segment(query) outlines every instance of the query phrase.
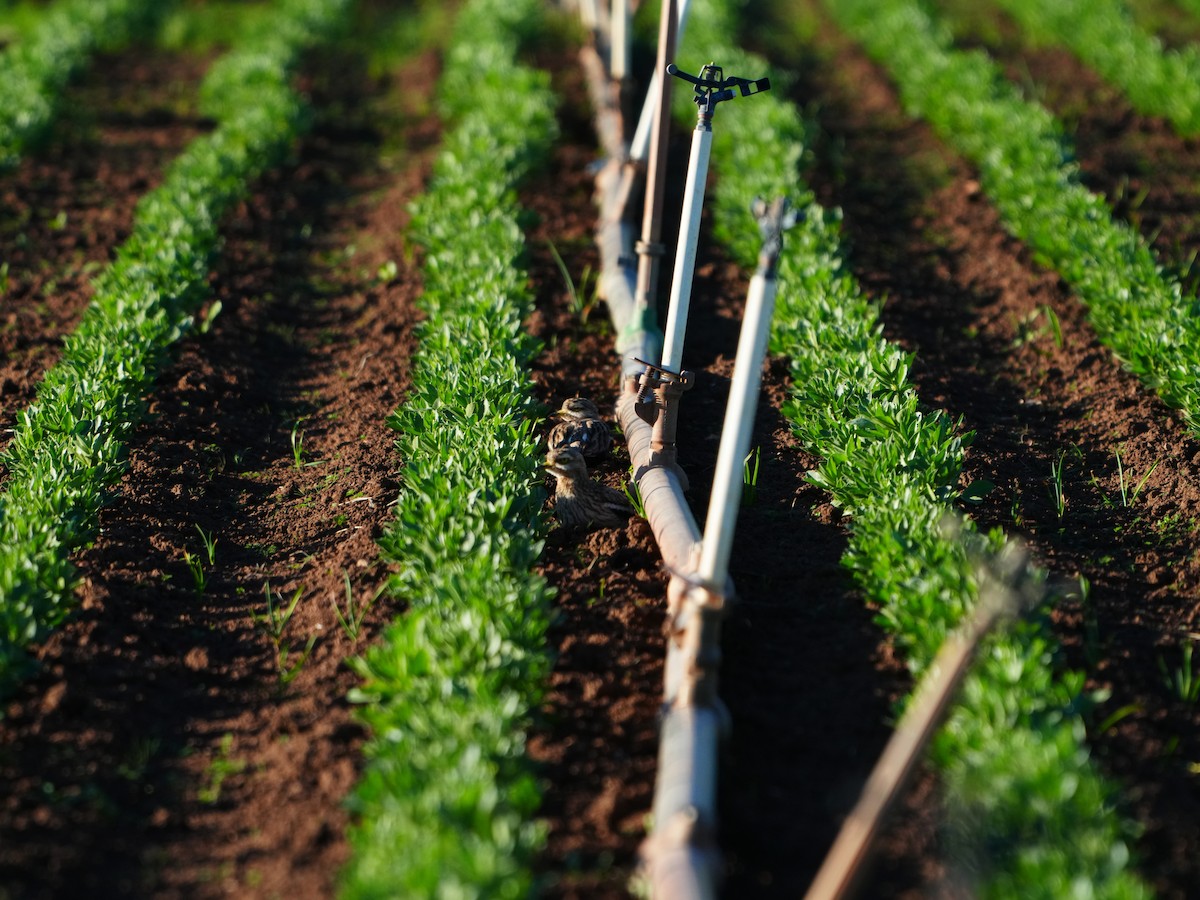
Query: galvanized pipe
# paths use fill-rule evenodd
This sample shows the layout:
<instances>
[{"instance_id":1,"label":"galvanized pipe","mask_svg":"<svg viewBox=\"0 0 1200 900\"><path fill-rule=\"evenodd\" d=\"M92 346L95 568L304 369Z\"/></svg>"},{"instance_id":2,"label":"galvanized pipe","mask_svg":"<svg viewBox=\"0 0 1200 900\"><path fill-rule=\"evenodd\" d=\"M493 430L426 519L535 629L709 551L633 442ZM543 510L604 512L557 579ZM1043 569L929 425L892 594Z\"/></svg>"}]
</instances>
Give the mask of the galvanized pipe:
<instances>
[{"instance_id":1,"label":"galvanized pipe","mask_svg":"<svg viewBox=\"0 0 1200 900\"><path fill-rule=\"evenodd\" d=\"M630 18L629 0L613 0L611 12L611 44L610 77L615 81L619 82L628 77L628 62L630 51L630 36L629 32Z\"/></svg>"},{"instance_id":2,"label":"galvanized pipe","mask_svg":"<svg viewBox=\"0 0 1200 900\"><path fill-rule=\"evenodd\" d=\"M629 155L630 159L638 163L643 163L648 159L653 124L659 108L658 98L660 94L660 81L662 77L662 69L656 69L651 78L633 139L630 146ZM678 0L676 23L675 45L682 42L691 0ZM667 115L671 114L668 108Z\"/></svg>"},{"instance_id":3,"label":"galvanized pipe","mask_svg":"<svg viewBox=\"0 0 1200 900\"><path fill-rule=\"evenodd\" d=\"M661 76L651 87L646 102L656 101L650 142L651 156L646 172L646 184L641 236L637 249L639 258L635 296L637 307L646 318L654 317L661 256L665 248L661 245L662 218L664 201L672 87L672 79L665 77L666 68L675 51L677 26L676 13L676 0L664 0L661 12L659 42L655 76ZM636 165L631 162L625 166L626 177L631 177L630 172ZM652 362L659 362L657 358L645 357Z\"/></svg>"},{"instance_id":4,"label":"galvanized pipe","mask_svg":"<svg viewBox=\"0 0 1200 900\"><path fill-rule=\"evenodd\" d=\"M712 135L711 118L701 114L693 134L678 242L670 296L661 365L666 369L676 371L681 370L683 348L690 303L705 186L711 153Z\"/></svg>"},{"instance_id":5,"label":"galvanized pipe","mask_svg":"<svg viewBox=\"0 0 1200 900\"><path fill-rule=\"evenodd\" d=\"M722 861L716 841L716 749L723 726L722 716L715 709L687 706L668 709L662 724L655 799L653 808L654 830L643 846L642 852L652 897L674 900L705 900L716 897L722 874Z\"/></svg>"},{"instance_id":6,"label":"galvanized pipe","mask_svg":"<svg viewBox=\"0 0 1200 900\"><path fill-rule=\"evenodd\" d=\"M762 367L766 352L777 287L777 279L756 271L751 281L729 395L703 537L698 572L700 582L710 585L723 585L726 578L742 488L744 464L748 451L761 383Z\"/></svg>"},{"instance_id":7,"label":"galvanized pipe","mask_svg":"<svg viewBox=\"0 0 1200 900\"><path fill-rule=\"evenodd\" d=\"M726 717L719 702L703 702L688 685L701 684L706 692L714 686L715 656L704 648L700 622L721 609L696 597L693 574L699 554L700 531L683 495L679 474L672 467L652 464L653 428L636 413L637 377L643 367L632 359L658 360L660 340L644 309L638 310L632 266L633 232L622 216L629 185L623 185L619 137L619 117L612 116L612 97L594 54L583 53L599 127L610 160L596 180L600 212L597 240L601 255L601 289L618 333L617 347L622 356L622 390L616 408L650 526L671 577L668 586L668 636L664 672L665 707L654 806L655 828L643 847L644 864L654 897L705 900L716 898L722 862L715 841L716 747ZM707 678L697 679L698 669L711 670ZM695 236L686 243L694 247Z\"/></svg>"}]
</instances>

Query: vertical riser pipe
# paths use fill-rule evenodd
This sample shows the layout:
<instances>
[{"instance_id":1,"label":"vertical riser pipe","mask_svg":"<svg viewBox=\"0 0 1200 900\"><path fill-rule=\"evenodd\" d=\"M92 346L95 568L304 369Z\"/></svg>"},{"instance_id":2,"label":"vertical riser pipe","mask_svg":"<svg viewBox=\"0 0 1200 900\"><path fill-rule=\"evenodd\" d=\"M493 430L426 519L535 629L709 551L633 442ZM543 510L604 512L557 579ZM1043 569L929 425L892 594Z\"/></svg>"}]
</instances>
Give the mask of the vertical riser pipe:
<instances>
[{"instance_id":1,"label":"vertical riser pipe","mask_svg":"<svg viewBox=\"0 0 1200 900\"><path fill-rule=\"evenodd\" d=\"M656 71L652 74L646 96L630 148L630 159L643 164L648 158L653 122L657 112L657 99L660 93L659 86L660 73ZM691 0L678 0L675 42L677 47L682 43Z\"/></svg>"},{"instance_id":2,"label":"vertical riser pipe","mask_svg":"<svg viewBox=\"0 0 1200 900\"><path fill-rule=\"evenodd\" d=\"M712 140L711 125L702 122L694 131L688 170L688 181L686 186L679 239L669 303L668 318L661 365L666 370L680 372L685 332L689 311L699 232Z\"/></svg>"},{"instance_id":3,"label":"vertical riser pipe","mask_svg":"<svg viewBox=\"0 0 1200 900\"><path fill-rule=\"evenodd\" d=\"M698 575L702 582L720 588L725 584L743 483L744 462L749 449L774 305L777 281L756 273L751 280L735 364L703 537Z\"/></svg>"},{"instance_id":4,"label":"vertical riser pipe","mask_svg":"<svg viewBox=\"0 0 1200 900\"><path fill-rule=\"evenodd\" d=\"M625 79L628 75L628 61L630 49L629 24L630 15L629 0L613 0L611 19L611 33L612 37L610 75L613 80L619 82Z\"/></svg>"}]
</instances>

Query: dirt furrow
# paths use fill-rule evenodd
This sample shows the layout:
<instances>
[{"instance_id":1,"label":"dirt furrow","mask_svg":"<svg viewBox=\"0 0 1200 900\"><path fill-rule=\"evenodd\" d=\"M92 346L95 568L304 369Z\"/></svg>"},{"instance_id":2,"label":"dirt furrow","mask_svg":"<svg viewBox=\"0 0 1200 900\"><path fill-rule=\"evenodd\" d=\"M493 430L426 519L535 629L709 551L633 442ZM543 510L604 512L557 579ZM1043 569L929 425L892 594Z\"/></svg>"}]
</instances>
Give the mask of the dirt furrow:
<instances>
[{"instance_id":1,"label":"dirt furrow","mask_svg":"<svg viewBox=\"0 0 1200 900\"><path fill-rule=\"evenodd\" d=\"M436 79L436 59L427 55L380 82L347 57L325 58L308 86L318 110L330 110L299 148L293 165L267 178L230 224L212 290L223 307L210 332L188 342L155 390L151 418L134 436L129 474L102 519L102 536L78 561L86 580L81 611L39 652L43 671L10 706L0 729L0 770L7 785L0 849L0 873L14 897L60 896L84 888L97 895L326 897L346 853L344 798L356 779L362 734L344 697L355 680L342 663L357 645L335 619L334 603L346 610L346 581L361 609L386 579L374 542L387 519L399 464L385 420L405 391L419 279L405 258L406 205L422 188L439 128L428 112L428 88ZM394 610L381 602L363 622L362 641ZM379 161L384 140L405 150L390 168ZM278 616L298 591L300 600L289 619ZM277 600L274 625L265 599L268 586ZM216 541L209 562L203 535Z\"/></svg>"},{"instance_id":2,"label":"dirt furrow","mask_svg":"<svg viewBox=\"0 0 1200 900\"><path fill-rule=\"evenodd\" d=\"M136 202L159 183L166 166L191 140L212 126L194 113L194 97L208 60L139 47L126 53L97 59L94 77L81 79L69 92L63 111L44 147L31 153L14 171L0 175L0 367L0 446L6 444L17 413L29 405L44 371L58 359L63 336L72 330L91 297L90 278L110 263L114 251L129 234Z\"/></svg>"}]
</instances>

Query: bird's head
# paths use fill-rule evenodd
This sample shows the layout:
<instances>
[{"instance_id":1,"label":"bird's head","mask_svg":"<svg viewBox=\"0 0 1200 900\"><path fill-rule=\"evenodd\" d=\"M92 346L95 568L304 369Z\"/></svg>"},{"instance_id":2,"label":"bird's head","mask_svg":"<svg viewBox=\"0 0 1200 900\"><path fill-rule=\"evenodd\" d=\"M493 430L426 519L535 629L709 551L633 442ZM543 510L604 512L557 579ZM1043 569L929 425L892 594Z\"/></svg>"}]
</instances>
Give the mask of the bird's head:
<instances>
[{"instance_id":1,"label":"bird's head","mask_svg":"<svg viewBox=\"0 0 1200 900\"><path fill-rule=\"evenodd\" d=\"M555 415L570 419L600 418L599 410L592 400L582 397L574 397L566 400Z\"/></svg>"},{"instance_id":2,"label":"bird's head","mask_svg":"<svg viewBox=\"0 0 1200 900\"><path fill-rule=\"evenodd\" d=\"M571 478L586 478L588 474L586 463L580 450L575 447L560 447L549 451L546 456L545 467L556 476Z\"/></svg>"}]
</instances>

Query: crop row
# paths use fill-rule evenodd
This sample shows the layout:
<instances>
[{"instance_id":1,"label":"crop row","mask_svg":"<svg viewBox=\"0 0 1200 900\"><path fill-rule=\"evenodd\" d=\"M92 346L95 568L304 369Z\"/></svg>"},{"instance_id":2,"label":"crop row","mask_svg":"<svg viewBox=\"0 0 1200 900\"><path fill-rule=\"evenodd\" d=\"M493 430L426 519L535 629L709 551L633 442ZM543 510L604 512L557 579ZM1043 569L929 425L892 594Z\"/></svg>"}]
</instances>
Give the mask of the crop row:
<instances>
[{"instance_id":1,"label":"crop row","mask_svg":"<svg viewBox=\"0 0 1200 900\"><path fill-rule=\"evenodd\" d=\"M96 50L113 49L151 26L172 4L153 0L63 0L45 11L38 24L19 42L0 55L0 170L14 166L28 146L40 139L52 121L64 87L72 75L82 69Z\"/></svg>"},{"instance_id":2,"label":"crop row","mask_svg":"<svg viewBox=\"0 0 1200 900\"><path fill-rule=\"evenodd\" d=\"M518 47L539 18L538 0L469 0L459 17L439 88L441 112L455 125L437 159L430 189L415 205L412 238L424 248L424 314L410 395L391 420L405 466L396 517L381 541L385 557L399 568L389 587L409 608L353 666L364 682L352 694L370 731L365 774L351 798L353 857L342 886L347 897L418 896L522 897L531 892L530 860L545 838L533 818L541 794L524 752L529 717L538 705L551 662L546 647L550 591L534 569L546 528L534 400L526 366L538 348L521 326L532 304L521 259L525 245L513 186L546 155L557 134L548 78L515 62Z\"/></svg>"},{"instance_id":3,"label":"crop row","mask_svg":"<svg viewBox=\"0 0 1200 900\"><path fill-rule=\"evenodd\" d=\"M828 491L847 515L851 539L843 560L868 597L880 604L879 618L906 654L914 674L925 670L942 641L978 597L973 557L999 549L1003 534L979 535L968 519L954 538L942 526L958 488L967 436L945 415L924 410L907 378L911 357L881 336L877 308L864 297L842 262L837 215L820 208L797 176L807 126L792 107L771 95L725 114L714 129L715 227L743 264L750 265L758 251L758 230L749 210L753 197L788 195L805 210L804 221L785 237L771 347L791 361L792 399L785 411L805 445L823 460L809 478ZM1082 675L1052 669L1057 653L1042 612L988 642L933 750L964 859L987 896L1068 896L1079 882L1092 884L1096 896L1142 896L1145 890L1128 870L1127 828L1112 812L1112 789L1090 767L1079 710L1084 701ZM718 2L696 5L684 52L721 61L729 72L755 75L767 69L765 62L728 46L726 35L736 33L731 10Z\"/></svg>"},{"instance_id":4,"label":"crop row","mask_svg":"<svg viewBox=\"0 0 1200 900\"><path fill-rule=\"evenodd\" d=\"M252 180L286 153L304 122L303 105L288 83L302 49L329 37L343 16L349 0L279 0L274 24L214 64L201 88L201 109L219 122L217 129L193 142L171 166L161 186L140 200L131 236L117 252L115 262L94 280L94 298L76 331L67 338L61 361L46 374L34 403L18 416L14 436L1 461L9 476L0 506L0 689L9 688L28 662L23 647L44 637L64 617L72 600L76 577L67 555L93 538L104 493L125 471L125 442L144 411L144 398L171 344L192 327L192 318L207 294L206 279L217 246L219 221L247 191Z\"/></svg>"},{"instance_id":5,"label":"crop row","mask_svg":"<svg viewBox=\"0 0 1200 900\"><path fill-rule=\"evenodd\" d=\"M835 17L893 77L910 114L929 120L939 135L979 169L981 185L1002 216L1006 227L1062 276L1085 303L1097 335L1141 380L1182 412L1193 431L1200 430L1200 321L1180 282L1158 264L1145 240L1132 228L1114 219L1103 198L1084 189L1061 127L1041 105L1025 100L985 53L954 50L948 31L911 0L851 0L827 5Z\"/></svg>"},{"instance_id":6,"label":"crop row","mask_svg":"<svg viewBox=\"0 0 1200 900\"><path fill-rule=\"evenodd\" d=\"M1034 0L999 0L999 5L1016 18L1031 37L1041 42L1062 44L1108 81L1122 89L1136 108L1145 114L1167 118L1183 136L1200 135L1200 48L1189 46L1176 50L1164 50L1161 41L1136 25L1125 3L1118 0L1063 0L1047 3Z\"/></svg>"}]
</instances>

